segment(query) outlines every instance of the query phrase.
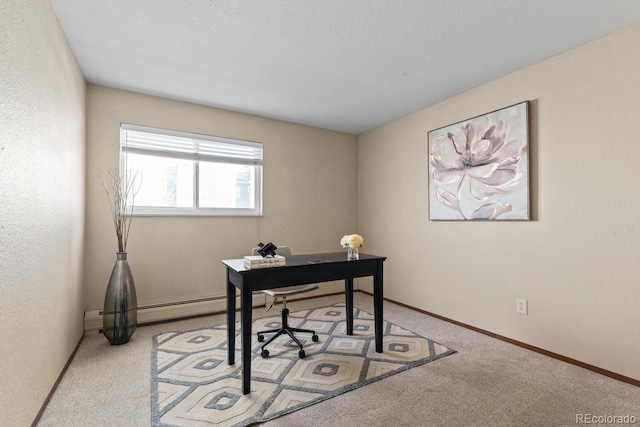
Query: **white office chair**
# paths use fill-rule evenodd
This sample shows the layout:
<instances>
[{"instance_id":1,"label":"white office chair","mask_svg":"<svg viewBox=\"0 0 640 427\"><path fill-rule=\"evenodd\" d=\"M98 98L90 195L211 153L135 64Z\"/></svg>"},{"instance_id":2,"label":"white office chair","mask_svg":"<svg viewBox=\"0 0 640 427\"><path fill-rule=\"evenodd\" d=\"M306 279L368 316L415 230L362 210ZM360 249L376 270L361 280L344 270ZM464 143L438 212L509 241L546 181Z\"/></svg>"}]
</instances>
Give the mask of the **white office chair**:
<instances>
[{"instance_id":1,"label":"white office chair","mask_svg":"<svg viewBox=\"0 0 640 427\"><path fill-rule=\"evenodd\" d=\"M281 311L282 319L281 326L278 328L256 332L259 343L265 340L264 334L274 333L261 348L261 356L264 358L268 357L269 352L265 347L281 335L286 333L299 347L299 356L302 360L306 355L302 343L294 336L294 332L301 333L308 333L312 334L312 341L316 343L319 339L314 330L295 328L288 325L288 317L289 311L286 305L286 297L315 290L319 288L317 284L310 284L306 285L302 285L262 290L265 294L274 298L266 311L270 310L276 302L278 298L282 297L283 307ZM292 255L289 246L279 246L275 251L276 254L286 257ZM252 255L258 255L258 248L252 249Z\"/></svg>"}]
</instances>

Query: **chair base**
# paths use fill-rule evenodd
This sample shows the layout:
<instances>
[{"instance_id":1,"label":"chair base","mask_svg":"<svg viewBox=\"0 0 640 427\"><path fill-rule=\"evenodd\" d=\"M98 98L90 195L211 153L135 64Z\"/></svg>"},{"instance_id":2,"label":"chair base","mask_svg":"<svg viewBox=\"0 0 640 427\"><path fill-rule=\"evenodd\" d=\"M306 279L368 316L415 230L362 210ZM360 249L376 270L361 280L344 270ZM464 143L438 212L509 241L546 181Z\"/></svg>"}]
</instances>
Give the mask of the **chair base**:
<instances>
[{"instance_id":1,"label":"chair base","mask_svg":"<svg viewBox=\"0 0 640 427\"><path fill-rule=\"evenodd\" d=\"M312 341L316 343L319 339L315 332L316 331L292 327L288 326L288 317L289 311L286 307L281 310L282 320L282 324L280 328L278 328L257 332L258 342L264 342L264 334L276 333L270 337L266 343L261 346L261 356L264 358L268 357L269 353L265 348L268 345L281 335L286 334L299 346L299 357L303 359L306 355L303 349L303 344L294 336L294 332L299 333L308 333L312 334Z\"/></svg>"}]
</instances>

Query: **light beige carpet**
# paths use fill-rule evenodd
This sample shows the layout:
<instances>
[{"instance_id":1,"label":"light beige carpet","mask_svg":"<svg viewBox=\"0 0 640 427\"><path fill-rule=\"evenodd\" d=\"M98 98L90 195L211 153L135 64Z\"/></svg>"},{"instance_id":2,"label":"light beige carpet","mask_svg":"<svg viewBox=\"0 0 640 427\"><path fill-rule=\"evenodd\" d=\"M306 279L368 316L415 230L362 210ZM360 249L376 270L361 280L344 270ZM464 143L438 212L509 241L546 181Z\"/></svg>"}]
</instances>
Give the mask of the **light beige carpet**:
<instances>
[{"instance_id":1,"label":"light beige carpet","mask_svg":"<svg viewBox=\"0 0 640 427\"><path fill-rule=\"evenodd\" d=\"M309 309L289 314L291 326L315 330L320 339L314 344L306 334L297 334L304 341L307 357L298 359L298 347L286 336L280 337L269 346L269 358L260 357L260 345L254 333L253 348L251 393L243 396L241 389L240 361L230 367L227 363L226 325L184 332L167 332L154 337L152 361L152 414L154 426L243 426L268 420L306 407L373 382L451 354L455 351L389 322L384 322L383 353L375 353L373 315L358 308L354 309L354 335L346 335L345 308L343 303L333 306ZM280 315L256 320L253 324L253 331L279 327ZM241 360L238 347L236 361Z\"/></svg>"}]
</instances>

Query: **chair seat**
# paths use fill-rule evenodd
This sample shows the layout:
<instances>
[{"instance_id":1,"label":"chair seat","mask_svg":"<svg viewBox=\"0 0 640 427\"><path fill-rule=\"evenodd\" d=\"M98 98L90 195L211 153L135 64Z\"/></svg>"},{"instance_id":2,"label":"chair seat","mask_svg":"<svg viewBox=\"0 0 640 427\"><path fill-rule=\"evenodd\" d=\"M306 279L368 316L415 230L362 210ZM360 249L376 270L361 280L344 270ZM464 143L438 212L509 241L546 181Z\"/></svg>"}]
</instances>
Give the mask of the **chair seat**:
<instances>
[{"instance_id":1,"label":"chair seat","mask_svg":"<svg viewBox=\"0 0 640 427\"><path fill-rule=\"evenodd\" d=\"M310 284L306 285L300 285L287 287L268 289L263 290L264 293L273 297L288 296L297 294L307 292L314 290L319 289L319 286L315 284Z\"/></svg>"}]
</instances>

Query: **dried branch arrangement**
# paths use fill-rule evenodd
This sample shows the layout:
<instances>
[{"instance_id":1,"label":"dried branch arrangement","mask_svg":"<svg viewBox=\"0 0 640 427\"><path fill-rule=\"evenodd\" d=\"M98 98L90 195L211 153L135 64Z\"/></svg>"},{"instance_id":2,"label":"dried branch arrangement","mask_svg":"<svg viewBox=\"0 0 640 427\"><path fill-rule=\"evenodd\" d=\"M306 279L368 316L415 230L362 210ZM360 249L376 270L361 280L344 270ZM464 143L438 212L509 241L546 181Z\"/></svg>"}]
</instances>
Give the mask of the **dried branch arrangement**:
<instances>
[{"instance_id":1,"label":"dried branch arrangement","mask_svg":"<svg viewBox=\"0 0 640 427\"><path fill-rule=\"evenodd\" d=\"M108 168L106 176L99 171L98 175L107 194L117 237L118 243L118 252L126 252L127 243L132 217L136 193L140 189L137 183L138 173L131 174L131 171L125 171L122 176L113 168ZM127 211L127 199L131 202L131 209Z\"/></svg>"}]
</instances>

